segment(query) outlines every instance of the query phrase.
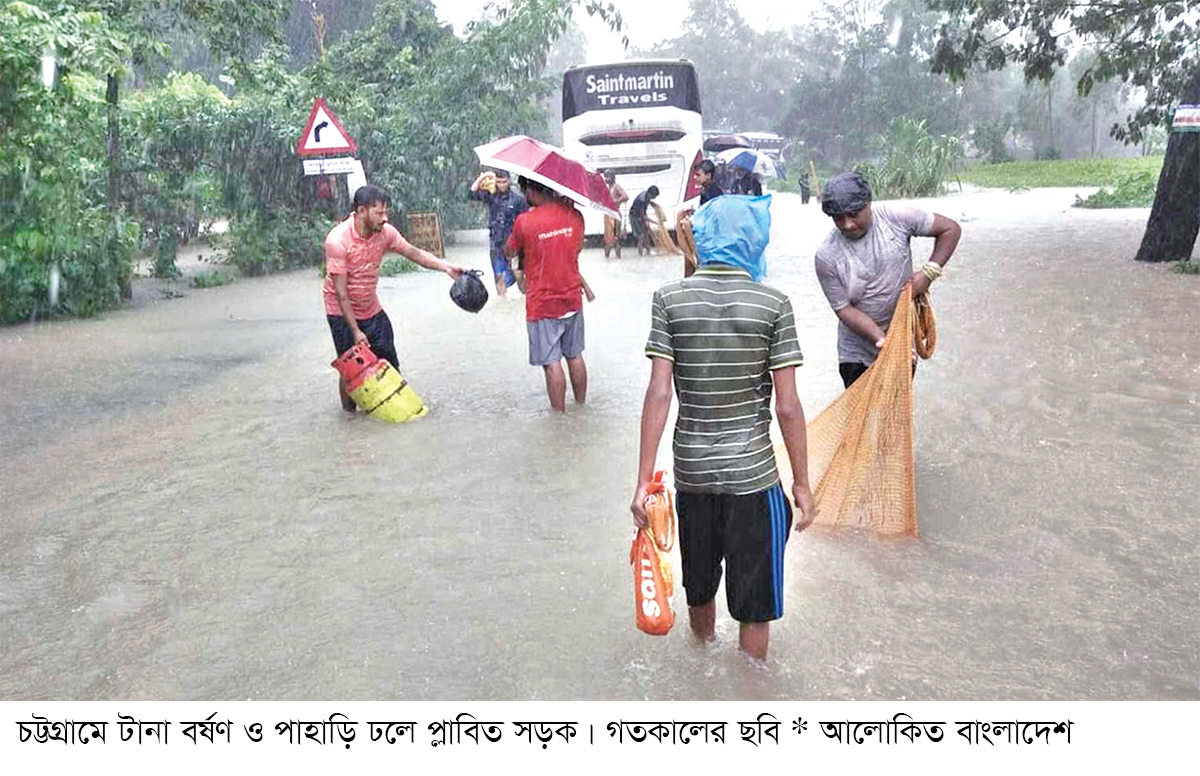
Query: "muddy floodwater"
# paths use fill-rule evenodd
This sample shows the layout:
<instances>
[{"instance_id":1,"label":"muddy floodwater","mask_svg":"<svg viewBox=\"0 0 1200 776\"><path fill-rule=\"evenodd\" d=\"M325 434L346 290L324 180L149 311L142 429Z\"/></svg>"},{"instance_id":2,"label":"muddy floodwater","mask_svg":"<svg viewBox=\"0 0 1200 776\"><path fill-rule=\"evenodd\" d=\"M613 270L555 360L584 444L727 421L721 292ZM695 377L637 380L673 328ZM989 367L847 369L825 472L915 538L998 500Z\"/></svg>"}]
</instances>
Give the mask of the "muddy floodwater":
<instances>
[{"instance_id":1,"label":"muddy floodwater","mask_svg":"<svg viewBox=\"0 0 1200 776\"><path fill-rule=\"evenodd\" d=\"M766 664L744 660L719 592L717 643L699 647L689 637L682 589L674 598L681 620L666 638L636 632L628 559L640 405L650 367L643 354L652 289L681 273L679 258L585 251L581 268L599 298L586 307L589 402L558 417L548 412L540 370L528 366L522 300L515 294L471 316L450 303L446 276L426 272L381 279L379 294L395 325L404 373L433 409L427 418L398 427L340 411L316 269L149 299L97 318L12 326L0 331L0 698L45 699L658 699L1200 699L1200 278L1133 262L1147 210L1071 210L1072 191L972 193L923 203L963 223L963 241L932 295L939 323L938 352L918 370L915 395L919 539L898 541L814 530L792 538L786 552L785 617L774 626ZM812 417L838 394L835 320L814 278L812 252L831 226L816 206L784 194L774 200L769 282L792 296L806 362L797 374L802 401ZM449 259L485 269L486 241L471 233L450 250ZM916 239L913 253L922 261L933 242ZM670 468L669 431L659 461Z\"/></svg>"}]
</instances>

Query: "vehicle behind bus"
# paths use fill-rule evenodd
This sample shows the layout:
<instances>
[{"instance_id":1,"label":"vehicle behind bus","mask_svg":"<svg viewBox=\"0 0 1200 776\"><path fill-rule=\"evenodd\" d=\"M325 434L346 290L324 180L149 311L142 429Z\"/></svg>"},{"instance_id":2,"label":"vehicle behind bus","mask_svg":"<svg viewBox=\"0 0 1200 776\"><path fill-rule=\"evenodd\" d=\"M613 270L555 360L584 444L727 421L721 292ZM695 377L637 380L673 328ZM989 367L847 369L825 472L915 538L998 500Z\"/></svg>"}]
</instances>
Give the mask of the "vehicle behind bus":
<instances>
[{"instance_id":1,"label":"vehicle behind bus","mask_svg":"<svg viewBox=\"0 0 1200 776\"><path fill-rule=\"evenodd\" d=\"M697 206L699 194L691 173L694 166L703 158L700 99L694 67L685 60L635 60L626 62L570 68L563 76L563 134L565 151L604 172L614 172L617 181L632 199L653 185L660 191L655 201L664 211L668 225L673 226L677 210ZM596 210L584 209L586 234L597 235L603 233L603 216ZM628 213L629 201L622 206L623 215Z\"/></svg>"}]
</instances>

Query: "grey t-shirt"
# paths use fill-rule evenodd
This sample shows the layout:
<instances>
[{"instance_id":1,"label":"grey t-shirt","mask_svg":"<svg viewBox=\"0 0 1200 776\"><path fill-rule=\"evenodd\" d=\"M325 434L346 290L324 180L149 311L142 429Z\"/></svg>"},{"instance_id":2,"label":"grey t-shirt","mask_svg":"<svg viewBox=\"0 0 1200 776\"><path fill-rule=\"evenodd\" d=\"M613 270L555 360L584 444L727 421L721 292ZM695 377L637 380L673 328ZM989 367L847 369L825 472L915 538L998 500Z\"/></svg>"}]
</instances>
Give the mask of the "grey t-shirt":
<instances>
[{"instance_id":1,"label":"grey t-shirt","mask_svg":"<svg viewBox=\"0 0 1200 776\"><path fill-rule=\"evenodd\" d=\"M858 240L850 240L835 228L817 250L815 263L818 280L834 312L850 305L867 314L886 332L901 290L913 273L910 237L915 236L930 236L933 227L934 213L909 205L873 203L871 222L866 234ZM873 364L879 351L870 340L857 334L839 321L838 334L839 362Z\"/></svg>"}]
</instances>

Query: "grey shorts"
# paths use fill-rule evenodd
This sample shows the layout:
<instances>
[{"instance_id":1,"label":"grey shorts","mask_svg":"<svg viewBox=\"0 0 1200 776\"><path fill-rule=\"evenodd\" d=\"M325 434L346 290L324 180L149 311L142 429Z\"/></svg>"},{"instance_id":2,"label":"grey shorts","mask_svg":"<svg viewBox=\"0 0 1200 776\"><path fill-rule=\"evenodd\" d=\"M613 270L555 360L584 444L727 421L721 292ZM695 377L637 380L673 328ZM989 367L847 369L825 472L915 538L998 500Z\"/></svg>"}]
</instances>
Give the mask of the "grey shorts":
<instances>
[{"instance_id":1,"label":"grey shorts","mask_svg":"<svg viewBox=\"0 0 1200 776\"><path fill-rule=\"evenodd\" d=\"M536 366L546 366L557 362L564 357L569 359L580 356L585 348L583 310L580 311L566 319L544 319L527 323L529 342L530 364Z\"/></svg>"}]
</instances>

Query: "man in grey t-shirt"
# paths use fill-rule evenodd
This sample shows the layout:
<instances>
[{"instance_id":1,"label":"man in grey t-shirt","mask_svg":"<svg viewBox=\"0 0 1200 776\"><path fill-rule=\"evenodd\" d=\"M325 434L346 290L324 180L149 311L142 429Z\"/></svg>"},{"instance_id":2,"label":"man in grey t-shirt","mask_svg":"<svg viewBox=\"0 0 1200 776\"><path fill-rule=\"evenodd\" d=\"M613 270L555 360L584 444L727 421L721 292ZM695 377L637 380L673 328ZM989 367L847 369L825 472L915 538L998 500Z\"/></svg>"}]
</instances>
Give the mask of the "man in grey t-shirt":
<instances>
[{"instance_id":1,"label":"man in grey t-shirt","mask_svg":"<svg viewBox=\"0 0 1200 776\"><path fill-rule=\"evenodd\" d=\"M870 187L862 175L854 171L837 175L825 185L821 196L823 212L832 217L836 228L817 249L815 262L817 277L830 304L839 319L838 336L839 371L847 389L875 360L883 343L901 290L911 282L914 297L926 292L955 250L961 233L960 225L947 217L912 206L897 204L872 204ZM928 263L918 271L913 271L910 239L914 236L930 236L936 238Z\"/></svg>"}]
</instances>

